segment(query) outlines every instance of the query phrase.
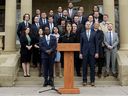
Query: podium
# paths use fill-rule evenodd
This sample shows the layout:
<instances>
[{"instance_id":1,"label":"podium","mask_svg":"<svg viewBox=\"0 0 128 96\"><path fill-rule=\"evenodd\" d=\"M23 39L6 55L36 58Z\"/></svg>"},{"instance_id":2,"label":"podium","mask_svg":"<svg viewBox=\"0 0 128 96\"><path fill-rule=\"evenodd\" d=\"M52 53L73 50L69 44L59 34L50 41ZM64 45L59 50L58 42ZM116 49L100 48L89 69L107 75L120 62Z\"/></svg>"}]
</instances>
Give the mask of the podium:
<instances>
[{"instance_id":1,"label":"podium","mask_svg":"<svg viewBox=\"0 0 128 96\"><path fill-rule=\"evenodd\" d=\"M58 52L59 51L63 51L64 53L64 87L63 88L59 88L59 92L63 94L79 94L80 92L79 88L74 88L74 51L80 51L80 44L78 43L59 43L57 47Z\"/></svg>"}]
</instances>

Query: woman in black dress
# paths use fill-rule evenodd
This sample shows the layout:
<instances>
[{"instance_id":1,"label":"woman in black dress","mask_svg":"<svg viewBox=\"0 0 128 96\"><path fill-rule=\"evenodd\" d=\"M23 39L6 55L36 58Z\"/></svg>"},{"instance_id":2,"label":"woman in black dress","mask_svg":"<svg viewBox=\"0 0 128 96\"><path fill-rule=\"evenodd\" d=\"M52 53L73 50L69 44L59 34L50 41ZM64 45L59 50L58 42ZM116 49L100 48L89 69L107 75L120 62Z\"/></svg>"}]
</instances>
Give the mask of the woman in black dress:
<instances>
[{"instance_id":1,"label":"woman in black dress","mask_svg":"<svg viewBox=\"0 0 128 96\"><path fill-rule=\"evenodd\" d=\"M32 44L32 38L30 34L30 28L25 28L22 35L21 34L20 40L21 48L20 52L21 56L21 61L24 74L24 77L30 77L30 70L29 72L30 67L31 53L32 46L33 42Z\"/></svg>"}]
</instances>

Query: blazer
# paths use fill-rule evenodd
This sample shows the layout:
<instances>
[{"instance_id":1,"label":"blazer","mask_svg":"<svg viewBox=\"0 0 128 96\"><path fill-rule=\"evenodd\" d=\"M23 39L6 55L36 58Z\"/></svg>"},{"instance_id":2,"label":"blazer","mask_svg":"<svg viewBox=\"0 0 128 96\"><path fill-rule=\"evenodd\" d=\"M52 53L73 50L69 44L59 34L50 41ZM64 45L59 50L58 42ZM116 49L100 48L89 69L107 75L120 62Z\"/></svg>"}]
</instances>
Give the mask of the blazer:
<instances>
[{"instance_id":1,"label":"blazer","mask_svg":"<svg viewBox=\"0 0 128 96\"><path fill-rule=\"evenodd\" d=\"M23 30L26 28L24 21L20 23L19 24L17 30L17 34L20 39L20 37L21 35ZM31 24L29 23L28 22L28 27L31 28Z\"/></svg>"},{"instance_id":2,"label":"blazer","mask_svg":"<svg viewBox=\"0 0 128 96\"><path fill-rule=\"evenodd\" d=\"M104 34L102 30L97 30L96 32L96 36L98 40L99 50L99 56L102 57L104 56L104 45L103 47L104 43Z\"/></svg>"},{"instance_id":3,"label":"blazer","mask_svg":"<svg viewBox=\"0 0 128 96\"><path fill-rule=\"evenodd\" d=\"M28 41L26 35L22 35L20 36L20 40L21 48L20 53L26 55L24 54L29 55L26 53L29 53L27 52L32 50L29 50L26 48L26 45L28 45ZM33 39L31 35L29 35L31 39L30 45L34 46L33 45Z\"/></svg>"},{"instance_id":4,"label":"blazer","mask_svg":"<svg viewBox=\"0 0 128 96\"><path fill-rule=\"evenodd\" d=\"M113 33L112 45L113 49L111 50L116 51L117 51L117 46L119 42L118 34L114 32ZM109 37L108 32L104 32L104 43L106 47L105 48L105 52L106 51L110 50L107 48L109 45L110 47L109 42Z\"/></svg>"},{"instance_id":5,"label":"blazer","mask_svg":"<svg viewBox=\"0 0 128 96\"><path fill-rule=\"evenodd\" d=\"M90 39L88 40L86 33L86 31L80 34L80 52L83 56L92 55L93 55L94 57L95 53L99 53L98 44L98 40L96 36L96 33L94 32L90 32Z\"/></svg>"},{"instance_id":6,"label":"blazer","mask_svg":"<svg viewBox=\"0 0 128 96\"><path fill-rule=\"evenodd\" d=\"M45 37L44 35L41 39L40 37L39 44L41 52L41 58L49 58L49 56L53 56L51 57L54 58L56 53L57 43L56 37L52 35L50 35L50 41L48 46L47 42ZM45 51L50 50L52 51L52 55L50 55Z\"/></svg>"},{"instance_id":7,"label":"blazer","mask_svg":"<svg viewBox=\"0 0 128 96\"><path fill-rule=\"evenodd\" d=\"M46 17L46 24L43 24L42 18L40 18L39 21L40 26L44 29L47 25L48 27L48 19Z\"/></svg>"}]
</instances>

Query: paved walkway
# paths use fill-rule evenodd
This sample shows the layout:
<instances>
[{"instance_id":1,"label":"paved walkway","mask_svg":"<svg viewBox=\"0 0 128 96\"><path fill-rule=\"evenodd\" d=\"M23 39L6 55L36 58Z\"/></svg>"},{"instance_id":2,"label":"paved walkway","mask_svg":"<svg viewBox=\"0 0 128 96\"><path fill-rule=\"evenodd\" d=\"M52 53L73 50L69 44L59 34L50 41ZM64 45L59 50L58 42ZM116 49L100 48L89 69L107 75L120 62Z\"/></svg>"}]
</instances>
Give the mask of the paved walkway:
<instances>
[{"instance_id":1,"label":"paved walkway","mask_svg":"<svg viewBox=\"0 0 128 96\"><path fill-rule=\"evenodd\" d=\"M76 95L72 94L58 95L56 92L52 91L50 91L42 93L38 93L39 91L48 89L51 87L42 88L44 87L0 87L0 96L128 96L128 87L116 86L110 86L102 87L104 86L92 87L89 86L85 87L81 87L80 89L81 93L79 94L74 94Z\"/></svg>"}]
</instances>

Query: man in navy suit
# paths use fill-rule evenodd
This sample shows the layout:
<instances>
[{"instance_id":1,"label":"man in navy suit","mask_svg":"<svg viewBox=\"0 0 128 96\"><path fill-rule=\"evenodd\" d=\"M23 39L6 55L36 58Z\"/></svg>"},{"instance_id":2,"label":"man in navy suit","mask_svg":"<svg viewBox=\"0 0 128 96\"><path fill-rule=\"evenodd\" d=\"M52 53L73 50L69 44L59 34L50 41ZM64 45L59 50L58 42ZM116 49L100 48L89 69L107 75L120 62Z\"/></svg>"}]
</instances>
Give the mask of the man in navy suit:
<instances>
[{"instance_id":1,"label":"man in navy suit","mask_svg":"<svg viewBox=\"0 0 128 96\"><path fill-rule=\"evenodd\" d=\"M41 52L41 59L43 66L44 73L43 71L44 75L44 79L45 79L43 86L46 87L48 85L54 86L53 77L53 68L56 51L57 45L56 36L55 38L52 34L51 36L50 33L49 27L45 27L45 31L43 32L45 32L45 36L41 38L39 43Z\"/></svg>"},{"instance_id":2,"label":"man in navy suit","mask_svg":"<svg viewBox=\"0 0 128 96\"><path fill-rule=\"evenodd\" d=\"M28 27L31 28L31 24L29 23L30 17L31 16L27 13L25 14L24 14L23 18L23 22L19 23L17 30L17 34L19 38L20 38L20 37L22 33L23 30L24 32L24 29Z\"/></svg>"},{"instance_id":3,"label":"man in navy suit","mask_svg":"<svg viewBox=\"0 0 128 96\"><path fill-rule=\"evenodd\" d=\"M86 29L85 32L81 33L80 40L80 58L83 59L83 67L82 65L83 69L83 86L86 86L87 82L87 66L89 63L90 69L90 76L91 86L94 86L95 84L95 58L98 58L98 41L96 37L96 33L94 32L92 32L90 23L88 20L85 25L86 28L84 29Z\"/></svg>"},{"instance_id":4,"label":"man in navy suit","mask_svg":"<svg viewBox=\"0 0 128 96\"><path fill-rule=\"evenodd\" d=\"M37 16L34 17L34 22L31 27L31 30L34 41L34 45L37 43L36 41L38 37L39 39L38 35L38 31L40 27L39 21L39 17ZM32 58L33 57L32 59L33 67L37 67L37 64L41 62L39 62L38 52L39 54L39 49L34 46L32 51L34 52L32 52L33 54Z\"/></svg>"},{"instance_id":5,"label":"man in navy suit","mask_svg":"<svg viewBox=\"0 0 128 96\"><path fill-rule=\"evenodd\" d=\"M59 6L57 11L59 11L55 14L54 19L56 24L60 25L60 21L58 21L62 18L63 14L63 10L61 6Z\"/></svg>"},{"instance_id":6,"label":"man in navy suit","mask_svg":"<svg viewBox=\"0 0 128 96\"><path fill-rule=\"evenodd\" d=\"M54 21L53 17L51 16L49 17L48 18L48 26L50 30L50 34L54 33L53 32L53 28L57 25L56 24Z\"/></svg>"},{"instance_id":7,"label":"man in navy suit","mask_svg":"<svg viewBox=\"0 0 128 96\"><path fill-rule=\"evenodd\" d=\"M48 26L48 22L47 15L45 12L42 12L41 15L41 17L39 21L40 24L43 29L47 26Z\"/></svg>"}]
</instances>

